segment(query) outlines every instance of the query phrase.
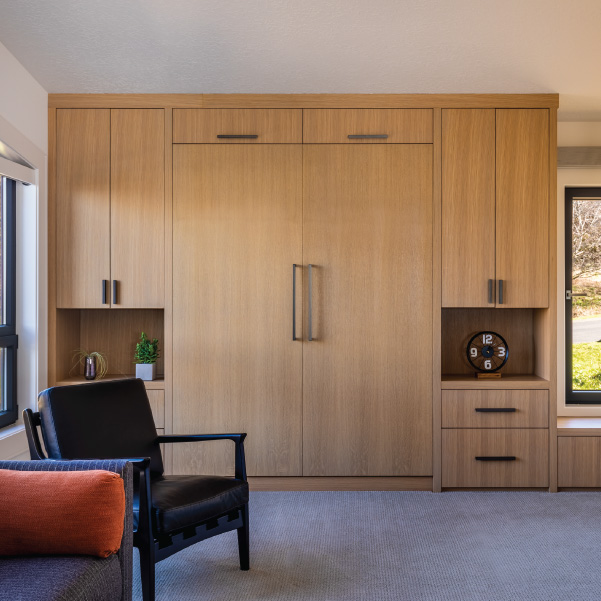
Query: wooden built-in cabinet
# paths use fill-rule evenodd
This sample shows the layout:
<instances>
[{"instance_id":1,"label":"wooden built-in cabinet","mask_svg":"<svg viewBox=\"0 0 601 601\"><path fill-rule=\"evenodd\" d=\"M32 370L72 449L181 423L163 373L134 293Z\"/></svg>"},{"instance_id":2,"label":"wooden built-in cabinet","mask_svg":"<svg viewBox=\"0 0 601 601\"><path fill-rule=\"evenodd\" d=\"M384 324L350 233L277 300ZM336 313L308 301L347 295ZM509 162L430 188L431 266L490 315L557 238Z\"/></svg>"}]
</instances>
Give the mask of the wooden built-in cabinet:
<instances>
[{"instance_id":1,"label":"wooden built-in cabinet","mask_svg":"<svg viewBox=\"0 0 601 601\"><path fill-rule=\"evenodd\" d=\"M545 109L449 109L442 111L442 306L449 307L547 308L549 303L549 111Z\"/></svg>"},{"instance_id":2,"label":"wooden built-in cabinet","mask_svg":"<svg viewBox=\"0 0 601 601\"><path fill-rule=\"evenodd\" d=\"M160 308L164 306L164 206L164 109L59 109L56 116L56 287L58 308Z\"/></svg>"},{"instance_id":3,"label":"wooden built-in cabinet","mask_svg":"<svg viewBox=\"0 0 601 601\"><path fill-rule=\"evenodd\" d=\"M106 351L112 377L132 377L132 350L141 330L163 344L159 381L147 384L158 430L168 433L245 432L248 473L265 487L314 487L366 487L367 478L378 488L549 487L557 486L555 335L556 312L554 191L556 95L310 95L50 96L49 384L81 382L82 375L70 373L72 351L77 348ZM167 446L165 466L170 473L232 473L232 445L220 443ZM464 356L469 335L487 329L507 337L511 355L501 380L477 381ZM516 457L500 461L475 459L486 455ZM475 411L495 407L514 412Z\"/></svg>"}]
</instances>

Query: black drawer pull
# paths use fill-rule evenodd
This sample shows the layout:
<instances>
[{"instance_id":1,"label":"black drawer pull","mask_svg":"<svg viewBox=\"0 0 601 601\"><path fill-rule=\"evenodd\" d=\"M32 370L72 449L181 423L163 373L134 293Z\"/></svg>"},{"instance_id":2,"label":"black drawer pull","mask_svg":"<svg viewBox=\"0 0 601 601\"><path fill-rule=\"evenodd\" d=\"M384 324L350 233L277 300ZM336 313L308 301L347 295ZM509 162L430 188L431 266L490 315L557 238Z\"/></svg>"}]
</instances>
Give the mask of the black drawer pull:
<instances>
[{"instance_id":1,"label":"black drawer pull","mask_svg":"<svg viewBox=\"0 0 601 601\"><path fill-rule=\"evenodd\" d=\"M517 411L517 409L515 408L475 408L476 413L477 412L490 413L512 413Z\"/></svg>"},{"instance_id":2,"label":"black drawer pull","mask_svg":"<svg viewBox=\"0 0 601 601\"><path fill-rule=\"evenodd\" d=\"M364 135L348 135L348 139L386 139L388 138L388 134L368 134Z\"/></svg>"},{"instance_id":3,"label":"black drawer pull","mask_svg":"<svg viewBox=\"0 0 601 601\"><path fill-rule=\"evenodd\" d=\"M475 460L480 461L515 461L517 458L514 456L477 456L476 455Z\"/></svg>"},{"instance_id":4,"label":"black drawer pull","mask_svg":"<svg viewBox=\"0 0 601 601\"><path fill-rule=\"evenodd\" d=\"M225 135L221 134L223 135L217 135L218 140L219 139L257 139L258 135L254 134L242 135Z\"/></svg>"}]
</instances>

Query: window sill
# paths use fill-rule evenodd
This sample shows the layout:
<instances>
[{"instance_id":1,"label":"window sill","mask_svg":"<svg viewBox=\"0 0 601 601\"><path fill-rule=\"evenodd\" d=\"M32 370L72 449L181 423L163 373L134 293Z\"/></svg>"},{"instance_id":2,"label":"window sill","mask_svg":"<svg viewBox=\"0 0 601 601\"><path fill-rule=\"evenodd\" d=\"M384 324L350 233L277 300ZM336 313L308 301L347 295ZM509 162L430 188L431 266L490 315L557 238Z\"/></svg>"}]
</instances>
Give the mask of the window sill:
<instances>
[{"instance_id":1,"label":"window sill","mask_svg":"<svg viewBox=\"0 0 601 601\"><path fill-rule=\"evenodd\" d=\"M28 453L28 448L24 425L22 424L14 424L1 429L0 430L0 459L13 459L20 456L25 453Z\"/></svg>"}]
</instances>

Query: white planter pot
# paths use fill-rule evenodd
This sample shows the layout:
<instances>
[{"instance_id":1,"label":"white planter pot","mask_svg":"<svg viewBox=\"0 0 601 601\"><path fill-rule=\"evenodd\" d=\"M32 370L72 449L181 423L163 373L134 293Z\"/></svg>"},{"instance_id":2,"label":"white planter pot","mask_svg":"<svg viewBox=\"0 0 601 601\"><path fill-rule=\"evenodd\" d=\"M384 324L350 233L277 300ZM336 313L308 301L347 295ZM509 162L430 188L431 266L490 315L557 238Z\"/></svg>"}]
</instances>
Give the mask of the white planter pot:
<instances>
[{"instance_id":1,"label":"white planter pot","mask_svg":"<svg viewBox=\"0 0 601 601\"><path fill-rule=\"evenodd\" d=\"M136 378L149 381L156 379L156 363L151 364L136 364Z\"/></svg>"}]
</instances>

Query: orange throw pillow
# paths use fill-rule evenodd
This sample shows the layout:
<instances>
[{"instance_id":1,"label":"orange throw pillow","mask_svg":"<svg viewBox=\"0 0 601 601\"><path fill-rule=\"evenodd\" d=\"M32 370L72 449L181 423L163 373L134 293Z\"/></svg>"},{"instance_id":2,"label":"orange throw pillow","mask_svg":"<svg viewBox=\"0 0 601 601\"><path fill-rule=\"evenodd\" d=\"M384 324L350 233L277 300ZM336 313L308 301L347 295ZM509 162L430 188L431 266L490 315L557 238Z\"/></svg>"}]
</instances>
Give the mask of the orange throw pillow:
<instances>
[{"instance_id":1,"label":"orange throw pillow","mask_svg":"<svg viewBox=\"0 0 601 601\"><path fill-rule=\"evenodd\" d=\"M100 470L61 472L0 470L0 556L43 554L77 554L107 557L119 550L123 533L125 509L125 496L123 482L117 473Z\"/></svg>"}]
</instances>

